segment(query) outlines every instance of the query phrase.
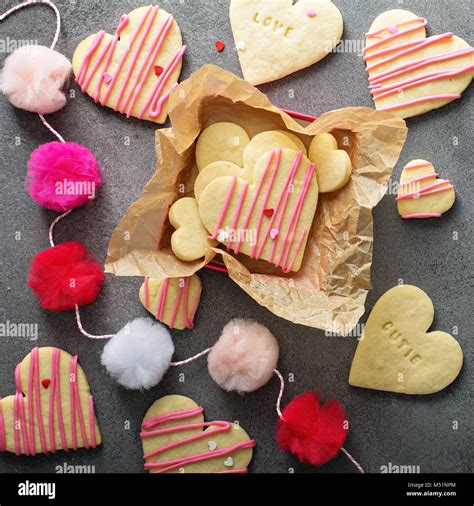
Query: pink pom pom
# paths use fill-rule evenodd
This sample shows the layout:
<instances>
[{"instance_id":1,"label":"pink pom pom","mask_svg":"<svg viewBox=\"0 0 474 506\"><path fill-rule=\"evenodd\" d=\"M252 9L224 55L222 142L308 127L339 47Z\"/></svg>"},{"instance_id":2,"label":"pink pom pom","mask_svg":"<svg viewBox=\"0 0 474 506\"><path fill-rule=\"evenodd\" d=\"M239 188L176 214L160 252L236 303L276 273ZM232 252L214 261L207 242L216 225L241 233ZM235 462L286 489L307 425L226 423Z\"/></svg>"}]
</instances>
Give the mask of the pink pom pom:
<instances>
[{"instance_id":1,"label":"pink pom pom","mask_svg":"<svg viewBox=\"0 0 474 506\"><path fill-rule=\"evenodd\" d=\"M97 189L101 186L101 173L99 164L90 150L79 144L71 142L62 143L55 141L40 146L33 151L28 162L28 169L26 179L27 190L34 201L45 208L56 211L66 211L81 205L95 198Z\"/></svg>"},{"instance_id":2,"label":"pink pom pom","mask_svg":"<svg viewBox=\"0 0 474 506\"><path fill-rule=\"evenodd\" d=\"M32 112L46 114L54 112L62 108L66 102L62 89L71 72L71 64L67 58L56 51L47 47L39 45L26 45L16 50L6 59L0 81L0 88L14 106Z\"/></svg>"},{"instance_id":3,"label":"pink pom pom","mask_svg":"<svg viewBox=\"0 0 474 506\"><path fill-rule=\"evenodd\" d=\"M221 336L210 352L208 358L208 366L210 375L217 384L226 391L251 392L256 390L266 384L270 379L277 364L279 352L279 347L276 339L267 328L255 322L241 319L236 319L229 322L224 328Z\"/></svg>"}]
</instances>

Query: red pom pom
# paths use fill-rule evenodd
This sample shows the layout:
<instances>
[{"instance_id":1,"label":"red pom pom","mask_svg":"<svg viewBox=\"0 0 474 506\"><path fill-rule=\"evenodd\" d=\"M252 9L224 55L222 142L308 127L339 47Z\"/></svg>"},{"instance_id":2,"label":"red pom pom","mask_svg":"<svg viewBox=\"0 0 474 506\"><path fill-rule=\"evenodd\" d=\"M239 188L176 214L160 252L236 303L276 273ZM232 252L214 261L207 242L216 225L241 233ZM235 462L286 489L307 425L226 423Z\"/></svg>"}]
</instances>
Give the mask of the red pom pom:
<instances>
[{"instance_id":1,"label":"red pom pom","mask_svg":"<svg viewBox=\"0 0 474 506\"><path fill-rule=\"evenodd\" d=\"M98 295L105 277L101 266L91 255L80 242L67 242L39 252L34 258L30 268L28 284L38 297L40 306L48 310L56 312L73 309L75 305L82 306L94 302Z\"/></svg>"},{"instance_id":2,"label":"red pom pom","mask_svg":"<svg viewBox=\"0 0 474 506\"><path fill-rule=\"evenodd\" d=\"M321 406L319 396L311 392L306 392L293 399L282 411L283 419L278 420L276 436L280 449L298 455L300 461L319 466L334 458L344 443L348 430L346 426L346 415L340 404L334 399Z\"/></svg>"}]
</instances>

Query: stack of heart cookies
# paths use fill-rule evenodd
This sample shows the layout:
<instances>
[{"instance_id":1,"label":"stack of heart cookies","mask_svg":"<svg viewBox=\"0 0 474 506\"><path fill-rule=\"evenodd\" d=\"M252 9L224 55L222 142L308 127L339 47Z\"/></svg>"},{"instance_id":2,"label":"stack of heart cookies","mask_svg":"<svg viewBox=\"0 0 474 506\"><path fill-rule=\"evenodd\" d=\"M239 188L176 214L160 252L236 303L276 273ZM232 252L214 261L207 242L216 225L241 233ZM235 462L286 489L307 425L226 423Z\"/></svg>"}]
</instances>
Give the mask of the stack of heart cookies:
<instances>
[{"instance_id":1,"label":"stack of heart cookies","mask_svg":"<svg viewBox=\"0 0 474 506\"><path fill-rule=\"evenodd\" d=\"M198 175L194 184L194 197L185 197L176 201L169 211L169 220L176 230L171 239L171 246L175 256L184 261L193 261L201 258L220 243L224 245L228 252L241 253L253 259L264 260L280 268L285 273L296 272L300 269L317 205L319 193L333 192L343 187L351 176L351 161L346 151L338 149L336 138L329 133L322 133L305 142L293 132L279 130L262 132L251 138L243 127L234 123L220 121L205 128L197 140L195 154Z\"/></svg>"}]
</instances>

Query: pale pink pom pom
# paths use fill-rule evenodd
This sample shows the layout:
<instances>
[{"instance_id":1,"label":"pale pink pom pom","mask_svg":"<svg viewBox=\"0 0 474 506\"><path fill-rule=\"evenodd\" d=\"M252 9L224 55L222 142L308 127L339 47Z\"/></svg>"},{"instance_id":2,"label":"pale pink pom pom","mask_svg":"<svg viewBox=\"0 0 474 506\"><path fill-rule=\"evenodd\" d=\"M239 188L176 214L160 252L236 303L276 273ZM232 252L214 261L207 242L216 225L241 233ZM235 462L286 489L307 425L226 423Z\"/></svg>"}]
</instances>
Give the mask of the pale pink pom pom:
<instances>
[{"instance_id":1,"label":"pale pink pom pom","mask_svg":"<svg viewBox=\"0 0 474 506\"><path fill-rule=\"evenodd\" d=\"M54 112L62 108L66 102L62 89L71 72L71 64L67 58L56 51L47 47L39 45L27 45L15 50L5 61L0 80L0 88L14 106L32 112L46 114Z\"/></svg>"},{"instance_id":2,"label":"pale pink pom pom","mask_svg":"<svg viewBox=\"0 0 474 506\"><path fill-rule=\"evenodd\" d=\"M208 358L208 366L211 377L220 387L227 391L250 392L254 391L266 384L270 379L277 364L279 352L279 347L276 339L267 328L255 322L241 319L236 319L229 322L224 328L221 336L210 352Z\"/></svg>"},{"instance_id":3,"label":"pale pink pom pom","mask_svg":"<svg viewBox=\"0 0 474 506\"><path fill-rule=\"evenodd\" d=\"M81 205L95 198L97 190L100 186L102 181L100 167L95 157L90 150L79 144L72 142L63 143L55 141L40 146L33 151L28 162L26 181L27 190L34 201L47 209L63 212Z\"/></svg>"}]
</instances>

